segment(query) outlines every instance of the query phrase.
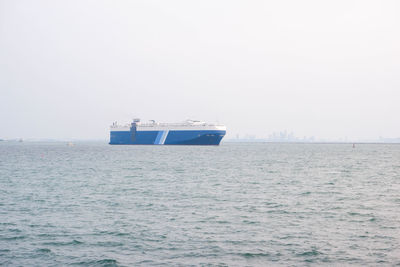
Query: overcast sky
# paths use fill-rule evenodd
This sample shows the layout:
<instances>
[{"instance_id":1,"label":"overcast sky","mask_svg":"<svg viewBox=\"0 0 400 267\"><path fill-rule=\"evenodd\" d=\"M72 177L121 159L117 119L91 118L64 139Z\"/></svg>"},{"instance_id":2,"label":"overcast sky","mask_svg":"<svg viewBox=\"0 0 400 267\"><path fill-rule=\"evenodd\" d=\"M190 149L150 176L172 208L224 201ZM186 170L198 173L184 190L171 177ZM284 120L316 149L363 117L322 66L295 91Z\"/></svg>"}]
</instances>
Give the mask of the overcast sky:
<instances>
[{"instance_id":1,"label":"overcast sky","mask_svg":"<svg viewBox=\"0 0 400 267\"><path fill-rule=\"evenodd\" d=\"M297 136L313 136L332 139L341 138L359 139L400 136L400 1L351 1L231 1L81 1L32 1L0 0L0 138L51 138L108 139L108 127L113 121L126 122L135 117L166 122L178 122L189 118L222 123L228 127L228 137L249 134L264 137L275 131L294 131Z\"/></svg>"}]
</instances>

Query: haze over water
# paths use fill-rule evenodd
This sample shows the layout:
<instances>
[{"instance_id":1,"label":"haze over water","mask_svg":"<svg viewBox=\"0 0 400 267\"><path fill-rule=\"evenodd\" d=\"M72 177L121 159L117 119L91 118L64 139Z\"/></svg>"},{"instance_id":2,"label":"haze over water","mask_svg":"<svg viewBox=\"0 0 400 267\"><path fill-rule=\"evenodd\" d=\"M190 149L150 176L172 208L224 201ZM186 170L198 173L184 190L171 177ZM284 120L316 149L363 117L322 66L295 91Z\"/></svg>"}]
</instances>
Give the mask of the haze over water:
<instances>
[{"instance_id":1,"label":"haze over water","mask_svg":"<svg viewBox=\"0 0 400 267\"><path fill-rule=\"evenodd\" d=\"M70 148L63 143L11 143L1 142L0 150L0 265L51 266L70 265L125 266L180 265L258 266L273 265L395 265L400 263L400 145L357 145L354 149L348 144L242 144L224 143L218 147L170 146L110 146L103 143L78 143Z\"/></svg>"},{"instance_id":2,"label":"haze over water","mask_svg":"<svg viewBox=\"0 0 400 267\"><path fill-rule=\"evenodd\" d=\"M103 142L77 142L73 147L61 142L11 142L18 140L107 140L111 123L130 123L134 117L161 122L178 122L190 119L225 124L228 130L224 141L261 140L291 142L337 141L346 142L400 142L400 63L400 2L395 0L277 1L239 1L79 0L0 0L0 140L9 140L0 144L0 266L161 266L208 265L212 266L327 265L391 266L400 264L400 145L366 144L324 144L224 143L219 147L163 146L110 146Z\"/></svg>"},{"instance_id":3,"label":"haze over water","mask_svg":"<svg viewBox=\"0 0 400 267\"><path fill-rule=\"evenodd\" d=\"M228 129L227 138L251 136L266 138L275 132L293 132L300 138L313 136L322 140L363 141L384 138L400 138L400 104L400 63L400 1L350 0L322 1L317 0L249 1L222 0L216 1L147 0L143 1L65 0L54 1L42 0L0 0L0 139L51 139L106 140L111 122L130 123L133 117L162 122L178 122L191 119L225 124Z\"/></svg>"}]
</instances>

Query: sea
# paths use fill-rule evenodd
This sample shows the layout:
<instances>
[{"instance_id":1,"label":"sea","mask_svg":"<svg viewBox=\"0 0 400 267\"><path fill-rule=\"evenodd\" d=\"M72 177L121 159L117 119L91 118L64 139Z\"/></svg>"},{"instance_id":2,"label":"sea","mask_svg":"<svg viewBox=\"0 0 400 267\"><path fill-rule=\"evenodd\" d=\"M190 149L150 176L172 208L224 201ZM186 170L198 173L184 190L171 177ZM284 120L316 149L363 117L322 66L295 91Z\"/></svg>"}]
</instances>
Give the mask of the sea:
<instances>
[{"instance_id":1,"label":"sea","mask_svg":"<svg viewBox=\"0 0 400 267\"><path fill-rule=\"evenodd\" d=\"M223 143L219 146L112 146L102 142L77 142L71 145L64 142L4 142L0 143L0 266L322 266L400 266L400 145L390 144L343 144Z\"/></svg>"}]
</instances>

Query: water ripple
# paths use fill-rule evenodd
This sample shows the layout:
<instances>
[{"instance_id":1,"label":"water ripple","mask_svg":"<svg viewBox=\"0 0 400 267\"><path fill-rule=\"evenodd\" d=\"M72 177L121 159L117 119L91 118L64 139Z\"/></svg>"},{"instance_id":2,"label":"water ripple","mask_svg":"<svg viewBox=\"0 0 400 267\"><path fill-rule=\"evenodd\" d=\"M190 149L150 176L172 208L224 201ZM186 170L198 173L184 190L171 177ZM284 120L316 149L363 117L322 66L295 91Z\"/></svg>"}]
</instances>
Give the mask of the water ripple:
<instances>
[{"instance_id":1,"label":"water ripple","mask_svg":"<svg viewBox=\"0 0 400 267\"><path fill-rule=\"evenodd\" d=\"M1 142L0 150L0 265L13 266L170 266L309 266L328 265L391 266L400 265L400 164L400 145L359 145L354 150L351 145L295 144L225 144L218 147L112 146L100 143L78 143L72 147L57 143L13 143Z\"/></svg>"}]
</instances>

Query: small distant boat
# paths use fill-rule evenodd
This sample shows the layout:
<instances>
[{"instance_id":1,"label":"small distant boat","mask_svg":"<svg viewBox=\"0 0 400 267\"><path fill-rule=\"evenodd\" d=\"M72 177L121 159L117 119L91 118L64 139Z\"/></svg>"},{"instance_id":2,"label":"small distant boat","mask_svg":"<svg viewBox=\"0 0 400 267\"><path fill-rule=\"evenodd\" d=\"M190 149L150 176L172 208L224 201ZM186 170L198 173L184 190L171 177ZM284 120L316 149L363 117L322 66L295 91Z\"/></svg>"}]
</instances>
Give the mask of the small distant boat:
<instances>
[{"instance_id":1,"label":"small distant boat","mask_svg":"<svg viewBox=\"0 0 400 267\"><path fill-rule=\"evenodd\" d=\"M17 141L19 142L23 142L23 139L21 138Z\"/></svg>"},{"instance_id":2,"label":"small distant boat","mask_svg":"<svg viewBox=\"0 0 400 267\"><path fill-rule=\"evenodd\" d=\"M73 144L75 143L69 142L68 141L67 146L71 147L75 145Z\"/></svg>"}]
</instances>

